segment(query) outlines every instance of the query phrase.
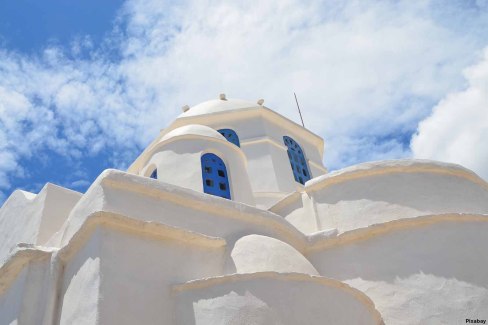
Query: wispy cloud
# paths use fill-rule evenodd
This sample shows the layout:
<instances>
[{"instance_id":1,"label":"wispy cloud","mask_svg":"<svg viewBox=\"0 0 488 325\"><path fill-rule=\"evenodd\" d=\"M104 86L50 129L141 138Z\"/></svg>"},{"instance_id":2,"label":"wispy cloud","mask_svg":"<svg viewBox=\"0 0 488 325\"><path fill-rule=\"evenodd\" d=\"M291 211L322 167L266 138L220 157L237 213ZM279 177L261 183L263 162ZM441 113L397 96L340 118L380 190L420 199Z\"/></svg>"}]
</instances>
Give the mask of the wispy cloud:
<instances>
[{"instance_id":1,"label":"wispy cloud","mask_svg":"<svg viewBox=\"0 0 488 325\"><path fill-rule=\"evenodd\" d=\"M99 48L94 48L88 37L80 37L65 47L48 47L36 57L4 49L0 52L0 191L11 191L11 180L22 174L22 160L47 149L71 159L109 152L108 158L115 167L124 166L168 123L177 115L182 104L193 105L225 92L230 96L250 99L266 98L266 105L297 121L292 91L298 93L307 127L326 139L326 164L334 168L366 160L411 156L408 138L416 129L419 122L431 113L431 108L447 93L459 91L465 84L461 71L475 62L480 50L488 44L488 17L481 1L466 8L465 2L445 2L381 1L377 2L349 1L259 1L237 2L189 1L180 3L145 0L129 0L124 5L113 31Z\"/></svg>"},{"instance_id":2,"label":"wispy cloud","mask_svg":"<svg viewBox=\"0 0 488 325\"><path fill-rule=\"evenodd\" d=\"M477 172L484 178L488 179L488 60L488 47L479 62L465 70L465 75L468 85L464 90L447 94L433 110L432 114L418 125L418 133L412 138L412 149L415 156L421 158L428 158L461 164Z\"/></svg>"}]
</instances>

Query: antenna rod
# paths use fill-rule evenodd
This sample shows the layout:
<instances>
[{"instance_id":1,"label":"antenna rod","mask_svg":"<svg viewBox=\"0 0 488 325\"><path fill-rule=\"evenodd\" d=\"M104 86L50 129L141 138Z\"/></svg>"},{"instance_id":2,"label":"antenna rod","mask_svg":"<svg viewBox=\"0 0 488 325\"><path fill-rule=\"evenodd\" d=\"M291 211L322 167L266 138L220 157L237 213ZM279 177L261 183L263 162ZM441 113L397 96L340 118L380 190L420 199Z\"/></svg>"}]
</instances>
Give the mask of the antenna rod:
<instances>
[{"instance_id":1,"label":"antenna rod","mask_svg":"<svg viewBox=\"0 0 488 325\"><path fill-rule=\"evenodd\" d=\"M294 91L294 95L298 109L300 116L302 124L302 125L305 129L305 127L303 119L299 105L296 94L295 93Z\"/></svg>"}]
</instances>

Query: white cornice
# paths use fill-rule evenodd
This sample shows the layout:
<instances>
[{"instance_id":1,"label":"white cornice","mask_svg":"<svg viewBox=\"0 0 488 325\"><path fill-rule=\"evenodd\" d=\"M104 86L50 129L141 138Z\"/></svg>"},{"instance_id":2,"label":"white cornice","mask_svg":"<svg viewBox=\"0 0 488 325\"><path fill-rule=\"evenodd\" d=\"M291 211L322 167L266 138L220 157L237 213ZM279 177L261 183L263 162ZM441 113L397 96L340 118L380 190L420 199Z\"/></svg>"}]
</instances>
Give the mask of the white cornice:
<instances>
[{"instance_id":1,"label":"white cornice","mask_svg":"<svg viewBox=\"0 0 488 325\"><path fill-rule=\"evenodd\" d=\"M287 147L274 139L268 136L263 136L261 137L257 137L253 138L245 139L241 141L241 146L253 145L254 144L266 142L271 144L282 150L286 151Z\"/></svg>"},{"instance_id":2,"label":"white cornice","mask_svg":"<svg viewBox=\"0 0 488 325\"><path fill-rule=\"evenodd\" d=\"M488 222L488 215L482 214L446 213L448 214L443 214L427 215L410 218L405 218L377 224L371 225L367 227L352 230L336 235L321 237L314 238L306 249L305 255L323 250L367 240L393 232L422 227L442 223L454 223L477 222Z\"/></svg>"},{"instance_id":3,"label":"white cornice","mask_svg":"<svg viewBox=\"0 0 488 325\"><path fill-rule=\"evenodd\" d=\"M227 275L202 279L194 280L181 284L172 286L173 294L177 295L188 291L192 291L209 288L222 284L242 282L259 279L265 279L278 281L282 281L290 283L312 283L316 285L337 289L354 298L366 307L377 324L384 324L382 317L378 310L376 308L373 301L363 292L337 280L320 276L316 276L299 273L258 272L257 273L237 274Z\"/></svg>"},{"instance_id":4,"label":"white cornice","mask_svg":"<svg viewBox=\"0 0 488 325\"><path fill-rule=\"evenodd\" d=\"M57 249L32 245L19 244L11 254L4 262L4 263L0 268L0 296L10 287L24 267L29 263L37 261L48 260Z\"/></svg>"},{"instance_id":5,"label":"white cornice","mask_svg":"<svg viewBox=\"0 0 488 325\"><path fill-rule=\"evenodd\" d=\"M304 234L299 231L282 217L271 212L238 202L225 199L219 197L213 196L159 181L114 170L106 170L101 180L102 185L123 190L153 197L182 206L192 210L202 211L223 218L236 219L247 223L251 223L266 228L271 229L280 235L284 241L288 242L298 250L302 250L306 244L306 238Z\"/></svg>"},{"instance_id":6,"label":"white cornice","mask_svg":"<svg viewBox=\"0 0 488 325\"><path fill-rule=\"evenodd\" d=\"M210 120L213 123L224 123L231 119L243 119L255 116L261 116L269 122L289 129L301 137L308 139L313 145L317 147L320 156L323 156L324 150L324 140L319 136L300 125L292 121L278 113L264 106L257 107L253 107L236 110L225 111L202 115L183 117L178 118L165 129L161 130L160 134L151 143L128 168L128 172L135 174L145 165L142 162L149 152L160 140L163 136L175 129L182 126L192 124L197 124L208 125ZM241 144L247 141L242 138Z\"/></svg>"},{"instance_id":7,"label":"white cornice","mask_svg":"<svg viewBox=\"0 0 488 325\"><path fill-rule=\"evenodd\" d=\"M402 160L391 160L365 163L352 166L323 175L314 178L305 183L304 192L311 193L318 191L330 186L357 179L381 175L400 173L420 173L439 174L453 176L462 178L472 182L488 190L488 183L471 171L463 167L458 165L425 160L404 159ZM291 193L268 210L277 213L300 198L295 193Z\"/></svg>"},{"instance_id":8,"label":"white cornice","mask_svg":"<svg viewBox=\"0 0 488 325\"><path fill-rule=\"evenodd\" d=\"M233 151L242 159L245 165L247 165L247 160L245 155L240 148L226 140L217 138L200 135L189 134L185 134L172 137L163 141L158 142L151 146L149 150L140 155L138 159L141 167L146 165L152 156L159 151L165 146L171 143L183 140L188 140L203 139L207 141L221 144Z\"/></svg>"},{"instance_id":9,"label":"white cornice","mask_svg":"<svg viewBox=\"0 0 488 325\"><path fill-rule=\"evenodd\" d=\"M52 254L56 252L61 261L65 262L73 257L81 248L98 227L105 227L119 231L148 237L161 240L170 240L180 242L186 245L195 245L199 247L213 249L225 248L226 244L225 239L206 235L152 221L144 221L138 220L116 213L100 211L93 213L87 217L80 229L74 234L66 245L62 249L23 244L19 244L14 251L0 268L0 296L6 291L15 280L24 267L28 264L35 261L46 261L50 259Z\"/></svg>"},{"instance_id":10,"label":"white cornice","mask_svg":"<svg viewBox=\"0 0 488 325\"><path fill-rule=\"evenodd\" d=\"M67 245L62 248L59 252L59 257L63 260L67 260L77 252L82 245L91 235L96 228L102 226L117 230L123 232L142 235L157 239L171 240L201 247L214 248L224 247L226 243L225 239L206 235L189 230L163 224L158 222L137 220L121 214L103 211L99 211L88 216L80 229L72 236Z\"/></svg>"}]
</instances>

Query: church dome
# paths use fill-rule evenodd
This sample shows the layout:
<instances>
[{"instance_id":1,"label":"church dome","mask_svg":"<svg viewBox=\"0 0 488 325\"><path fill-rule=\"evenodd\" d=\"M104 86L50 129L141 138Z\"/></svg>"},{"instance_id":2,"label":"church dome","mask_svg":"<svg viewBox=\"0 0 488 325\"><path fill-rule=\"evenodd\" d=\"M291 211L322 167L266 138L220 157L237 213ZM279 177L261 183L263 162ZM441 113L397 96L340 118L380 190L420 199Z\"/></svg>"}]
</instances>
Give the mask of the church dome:
<instances>
[{"instance_id":1,"label":"church dome","mask_svg":"<svg viewBox=\"0 0 488 325\"><path fill-rule=\"evenodd\" d=\"M188 135L194 135L214 138L222 140L226 140L220 133L213 129L207 126L196 124L189 124L191 125L186 125L175 129L163 136L159 142L163 142L171 138L179 136Z\"/></svg>"},{"instance_id":2,"label":"church dome","mask_svg":"<svg viewBox=\"0 0 488 325\"><path fill-rule=\"evenodd\" d=\"M185 112L180 114L178 118L195 116L232 111L244 109L256 108L263 107L259 105L259 104L244 100L238 99L214 99L199 104L192 107Z\"/></svg>"},{"instance_id":3,"label":"church dome","mask_svg":"<svg viewBox=\"0 0 488 325\"><path fill-rule=\"evenodd\" d=\"M261 235L248 235L238 239L231 252L232 261L236 268L236 273L274 272L287 273L293 272L314 275L320 275L310 261L292 246L278 239Z\"/></svg>"}]
</instances>

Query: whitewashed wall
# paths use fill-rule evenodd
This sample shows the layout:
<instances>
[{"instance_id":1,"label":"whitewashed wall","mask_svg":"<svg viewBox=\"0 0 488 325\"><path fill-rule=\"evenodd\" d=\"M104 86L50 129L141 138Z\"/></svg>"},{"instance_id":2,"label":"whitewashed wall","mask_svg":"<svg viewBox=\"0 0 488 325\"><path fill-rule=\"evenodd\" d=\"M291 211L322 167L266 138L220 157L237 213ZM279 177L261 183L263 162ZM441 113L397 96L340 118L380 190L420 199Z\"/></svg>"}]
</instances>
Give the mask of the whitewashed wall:
<instances>
[{"instance_id":1,"label":"whitewashed wall","mask_svg":"<svg viewBox=\"0 0 488 325\"><path fill-rule=\"evenodd\" d=\"M29 192L17 190L9 197L0 210L0 263L2 263L12 250L20 243L35 244L44 245L61 227L68 217L71 210L80 199L81 194L49 183L47 183L37 195Z\"/></svg>"},{"instance_id":2,"label":"whitewashed wall","mask_svg":"<svg viewBox=\"0 0 488 325\"><path fill-rule=\"evenodd\" d=\"M176 312L178 324L187 325L199 324L204 325L247 324L266 325L327 324L381 324L381 318L372 305L366 297L337 282L320 278L313 278L299 274L256 273L248 275L236 275L213 279L204 280L177 287L176 294L177 299Z\"/></svg>"},{"instance_id":3,"label":"whitewashed wall","mask_svg":"<svg viewBox=\"0 0 488 325\"><path fill-rule=\"evenodd\" d=\"M248 235L237 240L231 252L230 257L235 267L237 273L246 273L265 272L269 271L285 273L293 272L314 275L320 275L309 261L299 252L292 246L277 239L271 237L259 235Z\"/></svg>"},{"instance_id":4,"label":"whitewashed wall","mask_svg":"<svg viewBox=\"0 0 488 325\"><path fill-rule=\"evenodd\" d=\"M207 153L212 153L217 155L223 160L227 170L232 200L245 203L250 205L254 205L254 199L251 188L244 155L239 153L240 149L225 141L216 141L210 137L183 137L164 144L153 154L147 165L148 168L158 167L158 180L190 189L203 193L203 187L201 157ZM141 173L144 175L149 173L144 169Z\"/></svg>"},{"instance_id":5,"label":"whitewashed wall","mask_svg":"<svg viewBox=\"0 0 488 325\"><path fill-rule=\"evenodd\" d=\"M234 130L240 139L241 147L246 156L248 173L256 205L261 208L267 209L280 200L288 193L301 189L301 184L295 182L287 154L287 149L283 141L283 136L290 136L298 142L304 151L312 178L322 175L327 171L323 165L323 140L309 131L267 108L252 103L235 100L222 101L214 100L196 106L183 114L166 129L162 131L161 135L151 144L150 148L154 147L163 138L180 128L196 124L205 125L215 130L226 128ZM147 166L146 160L151 150L147 149L129 169L129 172L139 174Z\"/></svg>"},{"instance_id":6,"label":"whitewashed wall","mask_svg":"<svg viewBox=\"0 0 488 325\"><path fill-rule=\"evenodd\" d=\"M303 240L303 235L281 217L272 213L255 208L248 205L182 188L145 177L137 176L114 170L107 170L98 178L79 203L72 211L67 221L57 237L58 241L52 244L62 247L67 244L72 237L82 226L90 215L98 211L104 211L118 213L137 220L152 221L184 229L211 236L220 237L232 242L246 234L254 233L271 236L287 242Z\"/></svg>"},{"instance_id":7,"label":"whitewashed wall","mask_svg":"<svg viewBox=\"0 0 488 325\"><path fill-rule=\"evenodd\" d=\"M472 172L456 165L425 161L405 160L378 162L350 167L310 181L305 186L305 195L292 194L270 210L283 216L298 228L306 233L332 228L336 228L342 232L392 220L431 214L458 212L473 213L488 213L488 184Z\"/></svg>"},{"instance_id":8,"label":"whitewashed wall","mask_svg":"<svg viewBox=\"0 0 488 325\"><path fill-rule=\"evenodd\" d=\"M66 261L63 271L60 275L62 277L60 292L57 305L58 320L60 325L79 324L99 324L100 314L100 302L102 298L100 288L103 275L101 271L101 261L102 231L99 229L92 233L88 239L81 247L77 249L73 256Z\"/></svg>"},{"instance_id":9,"label":"whitewashed wall","mask_svg":"<svg viewBox=\"0 0 488 325\"><path fill-rule=\"evenodd\" d=\"M0 324L17 324L21 325L26 324L42 324L46 313L50 312L48 304L49 289L50 268L49 259L33 260L24 264L24 257L19 255L17 260L10 264L9 272L0 272L2 275L0 285ZM21 266L15 264L20 261Z\"/></svg>"},{"instance_id":10,"label":"whitewashed wall","mask_svg":"<svg viewBox=\"0 0 488 325\"><path fill-rule=\"evenodd\" d=\"M100 323L109 325L156 324L174 324L174 302L171 293L171 285L188 281L222 274L225 247L208 247L170 239L156 239L114 231L107 229L103 231L103 244L101 262L101 271L102 276L100 293L102 297L110 297L110 299L103 299L100 304Z\"/></svg>"},{"instance_id":11,"label":"whitewashed wall","mask_svg":"<svg viewBox=\"0 0 488 325\"><path fill-rule=\"evenodd\" d=\"M387 324L465 324L465 319L488 319L488 255L486 251L488 237L484 235L488 232L488 216L475 222L459 217L459 221L420 222L428 219L411 220L411 226L405 225L381 235L376 235L333 246L310 254L309 258L321 275L342 281L362 291L372 299Z\"/></svg>"}]
</instances>

